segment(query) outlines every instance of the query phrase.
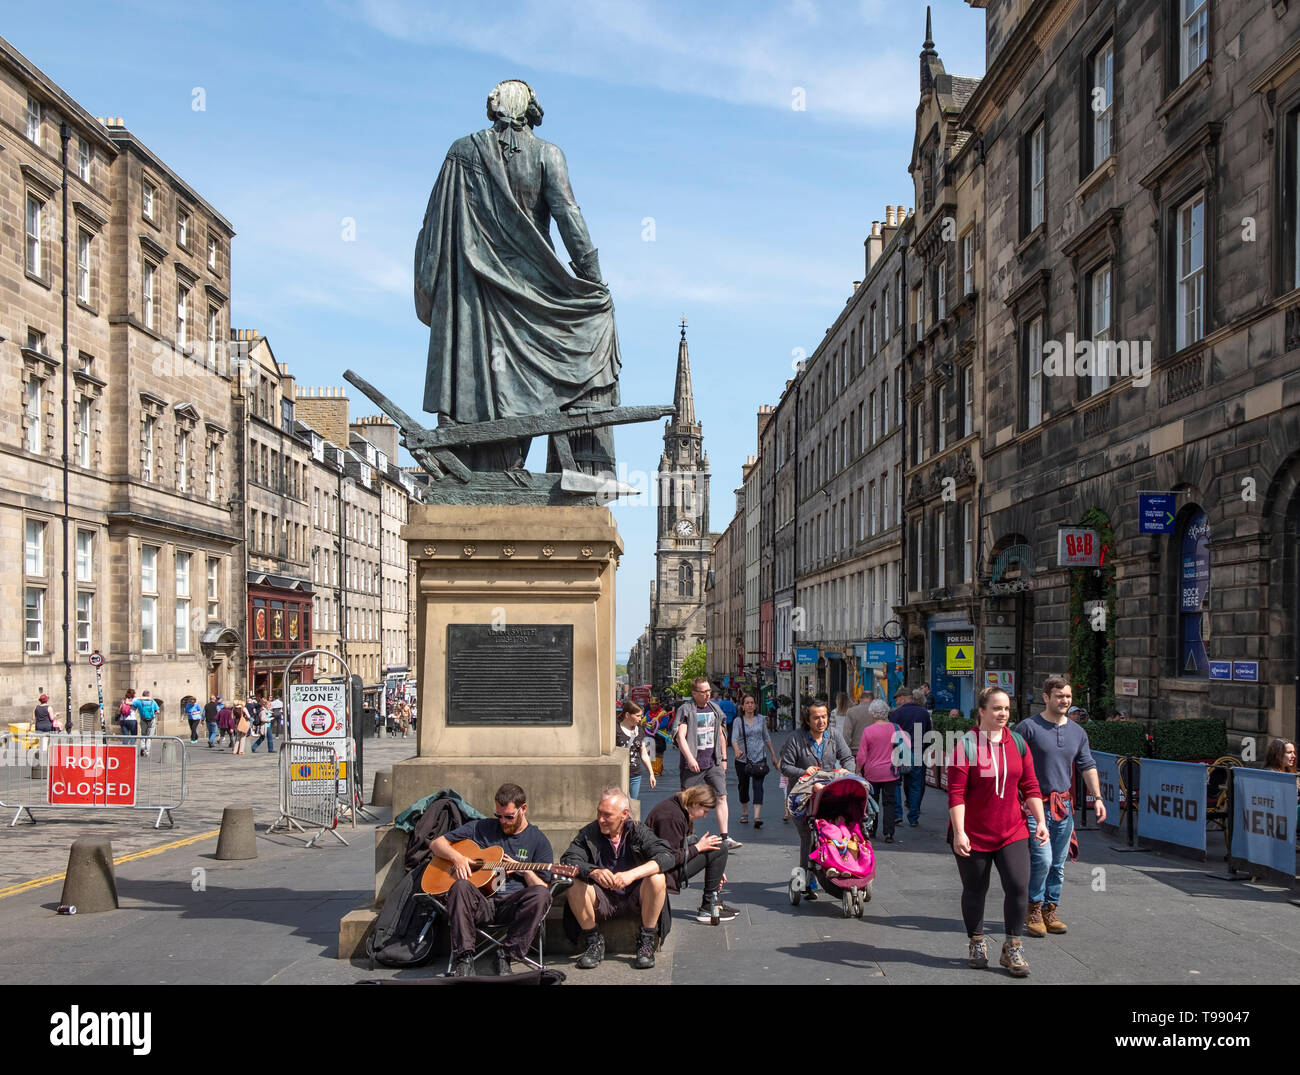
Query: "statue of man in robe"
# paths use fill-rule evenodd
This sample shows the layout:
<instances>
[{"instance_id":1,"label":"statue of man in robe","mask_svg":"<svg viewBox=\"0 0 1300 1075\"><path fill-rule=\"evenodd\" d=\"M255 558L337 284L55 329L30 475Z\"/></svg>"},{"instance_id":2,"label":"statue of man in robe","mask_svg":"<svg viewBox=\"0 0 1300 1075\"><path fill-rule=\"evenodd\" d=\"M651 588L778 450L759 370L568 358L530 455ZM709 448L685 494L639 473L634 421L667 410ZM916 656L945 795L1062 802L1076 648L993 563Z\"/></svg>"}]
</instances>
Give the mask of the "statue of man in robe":
<instances>
[{"instance_id":1,"label":"statue of man in robe","mask_svg":"<svg viewBox=\"0 0 1300 1075\"><path fill-rule=\"evenodd\" d=\"M453 142L432 192L415 251L415 300L418 317L431 328L423 410L438 414L439 426L617 405L620 355L610 294L601 277L597 253L572 191L563 152L534 134L544 112L527 82L511 80L498 83L486 101L491 127ZM523 468L531 437L455 449L471 471L511 471ZM566 434L578 469L590 474L614 471L612 429L605 428ZM570 257L571 274L556 254L549 230L553 218ZM547 471L562 469L552 439Z\"/></svg>"}]
</instances>

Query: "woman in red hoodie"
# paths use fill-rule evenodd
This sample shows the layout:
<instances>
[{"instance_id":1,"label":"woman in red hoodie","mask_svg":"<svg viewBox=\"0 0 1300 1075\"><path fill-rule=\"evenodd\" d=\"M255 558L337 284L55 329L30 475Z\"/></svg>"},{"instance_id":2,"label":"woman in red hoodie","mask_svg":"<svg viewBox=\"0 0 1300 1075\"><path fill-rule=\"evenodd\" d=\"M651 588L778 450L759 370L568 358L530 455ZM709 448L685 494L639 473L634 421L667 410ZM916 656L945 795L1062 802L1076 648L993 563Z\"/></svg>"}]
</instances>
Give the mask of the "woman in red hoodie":
<instances>
[{"instance_id":1,"label":"woman in red hoodie","mask_svg":"<svg viewBox=\"0 0 1300 1075\"><path fill-rule=\"evenodd\" d=\"M1021 800L1037 823L1036 839L1044 843L1045 825L1042 797L1034 772L1032 757L1021 737L1007 728L1011 705L1006 691L988 686L978 696L979 716L977 729L958 740L948 772L950 836L963 886L961 908L969 939L970 967L987 968L988 954L983 932L985 903L993 867L997 869L1004 892L1004 921L1006 937L1000 961L1013 977L1028 977L1029 968L1020 947L1027 909L1030 864L1029 835Z\"/></svg>"}]
</instances>

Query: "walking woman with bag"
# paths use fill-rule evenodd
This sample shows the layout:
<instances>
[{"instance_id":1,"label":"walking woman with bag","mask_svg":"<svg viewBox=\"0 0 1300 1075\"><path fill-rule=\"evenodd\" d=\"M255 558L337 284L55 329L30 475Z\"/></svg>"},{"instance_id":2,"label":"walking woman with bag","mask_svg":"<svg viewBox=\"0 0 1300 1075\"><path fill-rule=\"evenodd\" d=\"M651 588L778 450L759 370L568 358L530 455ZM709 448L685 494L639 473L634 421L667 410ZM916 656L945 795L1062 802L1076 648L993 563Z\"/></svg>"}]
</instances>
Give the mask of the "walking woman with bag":
<instances>
[{"instance_id":1,"label":"walking woman with bag","mask_svg":"<svg viewBox=\"0 0 1300 1075\"><path fill-rule=\"evenodd\" d=\"M234 742L232 753L238 755L244 754L245 742L251 729L251 721L245 705L237 702L233 707L232 714L233 720L232 735Z\"/></svg>"},{"instance_id":2,"label":"walking woman with bag","mask_svg":"<svg viewBox=\"0 0 1300 1075\"><path fill-rule=\"evenodd\" d=\"M771 759L772 768L779 765L765 720L757 711L756 699L751 693L742 697L742 711L734 723L732 740L735 752L741 810L740 823L747 823L751 782L753 791L754 829L762 829L761 809L764 799L764 779L769 770L767 758L764 754L764 746Z\"/></svg>"},{"instance_id":3,"label":"walking woman with bag","mask_svg":"<svg viewBox=\"0 0 1300 1075\"><path fill-rule=\"evenodd\" d=\"M986 968L989 960L984 934L984 909L993 869L997 869L1004 892L1004 941L1000 962L1014 978L1028 977L1029 966L1021 951L1021 936L1025 929L1030 868L1029 835L1021 800L1036 822L1035 840L1044 844L1048 837L1041 792L1024 738L1007 728L1010 712L1009 695L998 687L987 687L979 693L977 729L967 733L957 742L947 774L950 812L949 841L953 849L962 884L961 909L969 940L969 960L971 968Z\"/></svg>"}]
</instances>

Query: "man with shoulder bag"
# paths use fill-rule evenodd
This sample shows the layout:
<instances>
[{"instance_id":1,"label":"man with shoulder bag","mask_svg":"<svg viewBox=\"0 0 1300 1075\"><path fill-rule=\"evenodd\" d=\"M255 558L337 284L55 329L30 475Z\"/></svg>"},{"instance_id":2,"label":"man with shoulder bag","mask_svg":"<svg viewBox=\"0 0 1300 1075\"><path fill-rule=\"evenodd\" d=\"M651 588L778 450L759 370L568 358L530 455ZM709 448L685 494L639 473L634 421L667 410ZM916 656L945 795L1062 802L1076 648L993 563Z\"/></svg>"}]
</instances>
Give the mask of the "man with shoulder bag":
<instances>
[{"instance_id":1,"label":"man with shoulder bag","mask_svg":"<svg viewBox=\"0 0 1300 1075\"><path fill-rule=\"evenodd\" d=\"M677 707L672 733L680 753L680 782L683 789L702 783L712 787L717 797L716 811L722 844L730 851L744 846L728 835L728 808L726 794L727 740L725 730L725 714L711 698L712 690L708 678L700 675L692 683L692 696Z\"/></svg>"}]
</instances>

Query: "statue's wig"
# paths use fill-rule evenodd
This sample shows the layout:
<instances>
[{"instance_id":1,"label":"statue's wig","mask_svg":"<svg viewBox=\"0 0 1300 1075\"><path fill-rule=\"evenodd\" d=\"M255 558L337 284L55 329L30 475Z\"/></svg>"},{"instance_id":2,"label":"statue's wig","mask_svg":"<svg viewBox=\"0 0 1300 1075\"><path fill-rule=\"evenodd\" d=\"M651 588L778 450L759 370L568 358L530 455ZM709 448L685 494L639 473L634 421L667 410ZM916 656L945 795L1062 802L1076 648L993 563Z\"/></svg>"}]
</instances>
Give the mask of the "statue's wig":
<instances>
[{"instance_id":1,"label":"statue's wig","mask_svg":"<svg viewBox=\"0 0 1300 1075\"><path fill-rule=\"evenodd\" d=\"M487 98L486 106L487 118L494 123L499 119L513 122L526 121L531 128L542 125L543 111L532 88L523 80L506 80L497 84Z\"/></svg>"}]
</instances>

